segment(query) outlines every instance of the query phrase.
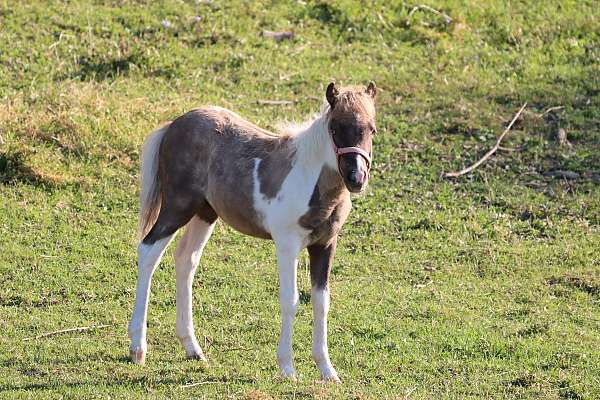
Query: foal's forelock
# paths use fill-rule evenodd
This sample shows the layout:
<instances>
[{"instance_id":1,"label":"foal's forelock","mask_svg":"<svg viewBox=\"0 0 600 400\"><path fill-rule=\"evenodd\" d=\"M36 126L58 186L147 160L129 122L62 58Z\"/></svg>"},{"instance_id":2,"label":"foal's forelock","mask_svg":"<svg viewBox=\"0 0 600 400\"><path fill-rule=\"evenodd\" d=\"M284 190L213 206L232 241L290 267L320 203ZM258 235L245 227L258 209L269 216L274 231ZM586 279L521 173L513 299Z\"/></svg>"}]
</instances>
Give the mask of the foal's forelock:
<instances>
[{"instance_id":1,"label":"foal's forelock","mask_svg":"<svg viewBox=\"0 0 600 400\"><path fill-rule=\"evenodd\" d=\"M339 89L339 93L334 108L329 110L329 119L356 119L368 121L374 121L375 117L375 103L373 97L366 92L364 88L351 86Z\"/></svg>"}]
</instances>

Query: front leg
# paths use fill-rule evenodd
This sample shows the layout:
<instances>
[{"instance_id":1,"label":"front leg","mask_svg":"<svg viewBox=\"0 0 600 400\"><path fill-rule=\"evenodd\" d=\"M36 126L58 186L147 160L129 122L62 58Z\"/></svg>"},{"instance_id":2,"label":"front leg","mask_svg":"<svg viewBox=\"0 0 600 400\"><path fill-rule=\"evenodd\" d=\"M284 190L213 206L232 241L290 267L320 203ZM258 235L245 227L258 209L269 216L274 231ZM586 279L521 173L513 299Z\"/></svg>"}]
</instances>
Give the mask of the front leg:
<instances>
[{"instance_id":1,"label":"front leg","mask_svg":"<svg viewBox=\"0 0 600 400\"><path fill-rule=\"evenodd\" d=\"M307 248L310 257L311 291L311 299L313 310L313 337L312 356L320 371L321 379L327 381L340 382L338 375L332 365L329 357L327 341L327 317L329 309L330 297L328 285L328 280L336 247L337 237L333 237L327 244L318 244L312 245Z\"/></svg>"},{"instance_id":2,"label":"front leg","mask_svg":"<svg viewBox=\"0 0 600 400\"><path fill-rule=\"evenodd\" d=\"M299 296L297 288L297 258L301 248L299 241L293 240L275 240L279 274L281 321L281 329L280 338L277 350L277 360L281 375L287 378L295 378L295 370L293 364L292 335L293 331L293 323L299 303Z\"/></svg>"}]
</instances>

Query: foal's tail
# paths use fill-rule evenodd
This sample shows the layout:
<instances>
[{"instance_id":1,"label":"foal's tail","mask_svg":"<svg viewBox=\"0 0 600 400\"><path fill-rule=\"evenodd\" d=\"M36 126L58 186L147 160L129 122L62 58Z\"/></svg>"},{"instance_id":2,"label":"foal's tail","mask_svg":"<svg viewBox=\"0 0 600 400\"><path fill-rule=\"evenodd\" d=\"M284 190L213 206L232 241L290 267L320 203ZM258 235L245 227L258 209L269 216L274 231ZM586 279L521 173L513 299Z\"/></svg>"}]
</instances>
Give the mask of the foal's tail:
<instances>
[{"instance_id":1,"label":"foal's tail","mask_svg":"<svg viewBox=\"0 0 600 400\"><path fill-rule=\"evenodd\" d=\"M139 234L140 240L146 236L156 221L160 210L161 202L160 180L158 173L159 151L163 137L170 124L170 123L158 129L149 135L145 140L143 145L141 163L141 182L140 203Z\"/></svg>"}]
</instances>

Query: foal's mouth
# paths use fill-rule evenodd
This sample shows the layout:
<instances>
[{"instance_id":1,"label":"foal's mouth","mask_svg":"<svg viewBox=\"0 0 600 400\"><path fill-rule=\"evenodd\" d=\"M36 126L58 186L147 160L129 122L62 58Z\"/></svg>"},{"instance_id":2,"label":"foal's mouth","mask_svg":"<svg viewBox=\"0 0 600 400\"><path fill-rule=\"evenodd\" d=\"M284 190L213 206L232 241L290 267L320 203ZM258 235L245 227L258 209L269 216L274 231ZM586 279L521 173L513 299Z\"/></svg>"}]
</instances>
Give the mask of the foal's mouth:
<instances>
[{"instance_id":1,"label":"foal's mouth","mask_svg":"<svg viewBox=\"0 0 600 400\"><path fill-rule=\"evenodd\" d=\"M358 194L364 192L367 186L367 183L356 185L350 184L352 183L345 182L345 185L349 192L350 191L351 193Z\"/></svg>"}]
</instances>

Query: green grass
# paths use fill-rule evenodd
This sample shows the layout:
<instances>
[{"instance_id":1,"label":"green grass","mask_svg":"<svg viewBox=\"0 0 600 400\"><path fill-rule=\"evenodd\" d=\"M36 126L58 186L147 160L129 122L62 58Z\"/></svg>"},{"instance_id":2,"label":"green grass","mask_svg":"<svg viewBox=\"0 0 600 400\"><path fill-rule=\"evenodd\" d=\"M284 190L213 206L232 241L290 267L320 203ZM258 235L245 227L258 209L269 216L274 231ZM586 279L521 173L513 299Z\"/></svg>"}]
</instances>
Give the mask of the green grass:
<instances>
[{"instance_id":1,"label":"green grass","mask_svg":"<svg viewBox=\"0 0 600 400\"><path fill-rule=\"evenodd\" d=\"M5 2L0 2L0 398L178 397L187 398L396 398L429 399L498 398L589 399L600 398L600 30L597 1L434 1L426 3L453 18L449 24L432 12L411 9L419 2L265 2L127 1ZM149 315L149 354L146 367L128 364L126 327L134 299L139 149L145 135L159 124L203 103L223 105L270 129L286 117L299 119L319 109L326 85L333 79L345 84L375 81L379 88L374 170L368 195L354 199L354 209L340 239L331 286L330 353L344 385L321 385L310 357L311 320L307 258L303 254L298 277L302 296L294 335L299 382L278 381L274 354L279 324L274 250L271 243L246 237L219 223L205 253L193 287L197 333L211 362L209 369L186 359L175 337L175 286L172 248L155 275ZM502 145L515 151L500 151L469 175L452 181L440 178L442 172L460 169L482 156L524 101L530 105ZM29 337L60 329L110 323L108 328L23 341ZM262 30L294 30L295 39L278 43L259 35ZM545 176L556 169L578 173L575 181ZM554 138L558 128L564 128L573 147L560 146ZM259 106L259 99L295 100L293 105ZM564 108L541 115L554 105ZM188 389L181 385L206 382Z\"/></svg>"}]
</instances>

